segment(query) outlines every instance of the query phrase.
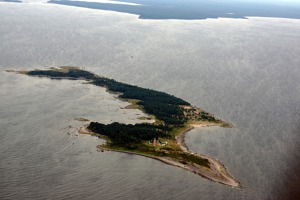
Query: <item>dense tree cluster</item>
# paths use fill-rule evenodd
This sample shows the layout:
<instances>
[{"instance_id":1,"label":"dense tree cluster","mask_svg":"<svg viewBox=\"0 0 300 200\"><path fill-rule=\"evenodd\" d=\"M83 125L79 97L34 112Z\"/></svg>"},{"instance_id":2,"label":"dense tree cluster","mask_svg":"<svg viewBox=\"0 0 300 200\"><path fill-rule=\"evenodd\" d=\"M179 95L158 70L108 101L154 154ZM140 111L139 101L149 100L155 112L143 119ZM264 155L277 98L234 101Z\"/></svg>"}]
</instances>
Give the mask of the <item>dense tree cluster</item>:
<instances>
[{"instance_id":1,"label":"dense tree cluster","mask_svg":"<svg viewBox=\"0 0 300 200\"><path fill-rule=\"evenodd\" d=\"M114 123L106 125L98 123L91 122L88 128L93 131L108 136L114 144L122 144L130 148L134 148L139 143L143 140L153 139L155 137L167 137L169 132L172 128L170 127L183 125L187 120L184 114L184 112L180 105L190 105L189 103L181 99L163 92L143 88L115 81L115 80L97 76L87 71L72 68L67 70L37 70L28 72L27 75L38 76L48 76L54 78L61 78L65 77L70 78L83 78L89 80L96 85L105 87L110 91L122 93L119 98L130 99L135 99L139 100L138 104L141 105L146 113L153 115L158 119L164 122L164 125L144 124L127 125L118 123Z\"/></svg>"},{"instance_id":2,"label":"dense tree cluster","mask_svg":"<svg viewBox=\"0 0 300 200\"><path fill-rule=\"evenodd\" d=\"M118 92L122 93L119 98L130 99L135 99L140 100L139 105L143 106L146 113L156 116L160 120L167 124L177 125L181 125L186 122L186 118L183 111L178 105L190 105L189 103L181 99L169 94L149 89L142 88L135 86L115 81L116 80L96 76L90 72L78 69L70 69L66 71L52 70L39 70L31 71L26 74L36 76L48 76L54 78L60 78L64 77L73 78L84 78L92 81L96 85L105 87L109 90L114 92Z\"/></svg>"},{"instance_id":3,"label":"dense tree cluster","mask_svg":"<svg viewBox=\"0 0 300 200\"><path fill-rule=\"evenodd\" d=\"M143 140L150 140L154 138L161 137L165 138L169 137L168 133L171 129L169 127L162 125L155 125L146 123L133 125L129 124L128 125L115 122L107 125L95 122L91 122L88 128L94 132L96 132L109 137L113 143L114 144L121 145L119 144L124 145L129 148L135 148L137 144L138 144Z\"/></svg>"},{"instance_id":4,"label":"dense tree cluster","mask_svg":"<svg viewBox=\"0 0 300 200\"><path fill-rule=\"evenodd\" d=\"M133 99L138 100L137 104L141 106L146 113L153 115L164 123L156 124L143 123L141 124L123 124L116 122L107 125L95 122L91 122L88 127L88 129L94 132L108 137L111 141L110 145L119 148L119 147L136 150L157 156L173 158L184 164L189 163L193 163L210 168L208 160L192 154L187 153L172 147L165 147L161 150L155 148L151 148L141 142L156 138L158 140L162 138L174 138L172 131L175 128L183 125L189 119L213 121L217 120L208 113L204 112L198 113L195 116L196 109L183 109L181 105L189 106L189 103L181 99L163 92L156 91L118 82L112 79L97 76L89 72L75 68L64 68L62 69L29 71L27 74L33 76L46 76L52 78L62 78L85 79L98 86L106 87L109 91L121 93L119 97L125 99Z\"/></svg>"},{"instance_id":5,"label":"dense tree cluster","mask_svg":"<svg viewBox=\"0 0 300 200\"><path fill-rule=\"evenodd\" d=\"M117 92L121 92L123 94L119 97L126 99L135 99L140 100L139 105L143 106L146 113L156 116L160 120L164 121L166 124L181 125L186 121L183 110L178 105L190 105L189 103L183 100L172 95L167 94L163 92L156 91L149 89L142 88L135 86L118 82L112 79L102 78L94 78L94 84L101 86L107 87L111 91Z\"/></svg>"},{"instance_id":6,"label":"dense tree cluster","mask_svg":"<svg viewBox=\"0 0 300 200\"><path fill-rule=\"evenodd\" d=\"M78 78L93 79L97 77L94 74L87 71L75 69L71 69L66 71L60 70L62 71L56 70L38 70L30 71L27 73L28 75L37 76L48 76L54 78L66 78L64 77L73 78Z\"/></svg>"}]
</instances>

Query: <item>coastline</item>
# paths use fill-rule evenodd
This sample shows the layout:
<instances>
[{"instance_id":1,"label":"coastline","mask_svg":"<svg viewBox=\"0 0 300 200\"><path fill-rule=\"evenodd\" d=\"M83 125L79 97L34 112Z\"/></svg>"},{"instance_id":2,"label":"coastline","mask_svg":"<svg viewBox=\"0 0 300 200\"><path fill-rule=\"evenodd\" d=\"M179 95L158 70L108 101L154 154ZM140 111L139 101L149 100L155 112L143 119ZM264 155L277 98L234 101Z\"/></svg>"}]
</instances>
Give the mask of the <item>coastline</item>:
<instances>
[{"instance_id":1,"label":"coastline","mask_svg":"<svg viewBox=\"0 0 300 200\"><path fill-rule=\"evenodd\" d=\"M142 152L135 152L127 150L122 150L110 148L106 147L102 145L98 145L97 148L101 150L101 152L106 151L110 151L122 153L126 153L132 155L137 155L142 156L160 161L166 164L181 168L198 175L211 181L215 182L229 186L233 188L241 188L240 182L230 176L225 166L219 161L210 157L203 155L193 153L189 151L185 143L185 135L191 130L195 128L207 127L212 126L217 126L217 124L209 124L192 124L182 131L176 136L176 142L182 150L186 153L192 154L202 158L208 160L210 167L210 169L199 165L194 163L186 163L184 164L176 160L169 157L161 157L140 153ZM90 134L88 135L98 134L91 131L85 126L80 128L78 132L82 134ZM106 138L101 138L104 139Z\"/></svg>"},{"instance_id":2,"label":"coastline","mask_svg":"<svg viewBox=\"0 0 300 200\"><path fill-rule=\"evenodd\" d=\"M211 175L209 174L203 174L203 172L199 174L199 171L197 174L206 178L212 181L218 182L235 188L241 188L240 182L234 178L230 176L227 169L222 162L208 156L201 154L196 154L190 151L187 146L185 142L185 135L190 131L195 128L218 126L218 124L210 123L204 123L202 124L190 124L190 126L184 131L183 131L177 136L176 141L177 143L184 152L193 154L208 160L210 164L210 167L213 173ZM214 173L220 176L214 176ZM228 126L233 127L231 124Z\"/></svg>"},{"instance_id":3,"label":"coastline","mask_svg":"<svg viewBox=\"0 0 300 200\"><path fill-rule=\"evenodd\" d=\"M84 127L80 127L80 130L79 128L78 133L82 134L86 134L91 135L94 133L90 131L86 128L88 127L82 126Z\"/></svg>"},{"instance_id":4,"label":"coastline","mask_svg":"<svg viewBox=\"0 0 300 200\"><path fill-rule=\"evenodd\" d=\"M185 134L194 128L198 128L210 126L219 126L225 128L230 128L234 127L232 124L225 122L211 114L200 109L181 99L165 93L126 84L110 79L98 76L90 72L74 67L62 67L49 70L20 71L19 73L31 76L44 77L55 79L85 80L92 84L106 88L108 92L118 95L121 100L128 101L131 105L125 108L139 109L143 111L147 114L154 115L154 125L148 124L131 125L121 124L116 122L108 125L95 122L91 122L90 124L80 128L78 132L82 134L87 134L99 137L105 140L106 144L96 146L103 152L106 150L143 156L158 160L164 163L185 169L209 180L223 184L235 188L240 188L240 184L237 180L230 176L223 164L217 160L207 156L190 152L185 142ZM138 136L142 133L150 133L151 137ZM87 119L81 118L75 118L75 120L82 121L88 121ZM136 103L143 100L142 107ZM119 135L120 130L124 131L125 135ZM166 137L166 131L169 131L169 137ZM145 94L147 98L143 95L136 95L140 93ZM164 140L161 144L159 137ZM113 143L117 140L117 146ZM7 71L10 72L17 72L19 71ZM152 105L160 105L157 107ZM119 132L114 131L119 129ZM154 138L153 141L150 137Z\"/></svg>"}]
</instances>

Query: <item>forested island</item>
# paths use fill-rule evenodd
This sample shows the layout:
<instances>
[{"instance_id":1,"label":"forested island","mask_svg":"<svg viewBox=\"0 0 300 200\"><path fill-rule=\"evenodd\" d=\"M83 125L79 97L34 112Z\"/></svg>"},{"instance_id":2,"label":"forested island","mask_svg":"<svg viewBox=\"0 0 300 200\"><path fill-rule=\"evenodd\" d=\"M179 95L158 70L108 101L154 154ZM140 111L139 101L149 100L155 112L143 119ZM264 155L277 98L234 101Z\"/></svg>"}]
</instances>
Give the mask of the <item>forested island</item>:
<instances>
[{"instance_id":1,"label":"forested island","mask_svg":"<svg viewBox=\"0 0 300 200\"><path fill-rule=\"evenodd\" d=\"M189 152L185 144L184 139L185 133L195 127L211 126L232 127L232 125L214 117L213 115L202 110L181 99L169 94L124 83L119 82L115 80L100 76L94 74L76 67L61 67L57 68L51 68L44 70L18 71L18 73L25 74L30 76L45 77L56 79L64 79L85 80L89 83L106 88L108 92L117 93L120 99L132 103L128 108L139 109L148 114L150 118L154 120L154 123L123 124L116 122L109 124L104 124L96 122L90 122L88 126L81 129L81 133L88 133L102 138L106 140L106 144L98 146L102 150L109 150L135 154L145 156L159 160L163 162L183 168L214 181L234 187L239 187L240 183L230 176L223 164L216 160L203 155L199 155ZM6 70L10 72L13 70Z\"/></svg>"}]
</instances>

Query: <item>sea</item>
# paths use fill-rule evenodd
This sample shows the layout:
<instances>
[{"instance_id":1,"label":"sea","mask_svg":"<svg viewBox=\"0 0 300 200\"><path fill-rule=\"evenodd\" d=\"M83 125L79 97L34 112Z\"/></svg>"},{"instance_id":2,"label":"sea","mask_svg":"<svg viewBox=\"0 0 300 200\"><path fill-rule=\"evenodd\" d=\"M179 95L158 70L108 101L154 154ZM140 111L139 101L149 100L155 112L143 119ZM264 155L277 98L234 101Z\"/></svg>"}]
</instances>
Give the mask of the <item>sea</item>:
<instances>
[{"instance_id":1,"label":"sea","mask_svg":"<svg viewBox=\"0 0 300 200\"><path fill-rule=\"evenodd\" d=\"M36 1L26 2L0 2L0 199L6 200L25 199L162 199L210 200L215 199L234 200L247 199L299 199L300 119L300 20L295 15L273 16L246 15L235 17L210 17L191 20L177 17L140 17L137 13L72 6ZM186 143L191 151L207 155L220 160L232 176L241 182L241 188L237 189L210 181L185 170L145 157L114 152L99 152L96 146L105 142L95 136L78 134L79 128L89 123L76 120L81 117L104 123L118 122L131 124L143 122L138 118L146 115L138 110L123 109L130 104L120 100L103 88L94 86L78 80L53 80L46 78L38 78L4 71L8 69L23 70L42 69L55 66L76 66L97 74L130 84L165 92L181 98L233 124L234 128L211 127L194 129L186 134ZM112 3L134 6L138 1ZM94 2L108 3L103 0Z\"/></svg>"}]
</instances>

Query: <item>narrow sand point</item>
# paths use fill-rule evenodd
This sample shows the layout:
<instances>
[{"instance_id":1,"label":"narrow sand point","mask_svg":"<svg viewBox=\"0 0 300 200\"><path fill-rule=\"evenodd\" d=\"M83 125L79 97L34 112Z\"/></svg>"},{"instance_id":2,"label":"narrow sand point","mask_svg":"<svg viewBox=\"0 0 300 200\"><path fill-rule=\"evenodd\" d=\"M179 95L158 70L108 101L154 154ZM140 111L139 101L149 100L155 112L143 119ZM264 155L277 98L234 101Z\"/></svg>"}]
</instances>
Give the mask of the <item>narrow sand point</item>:
<instances>
[{"instance_id":1,"label":"narrow sand point","mask_svg":"<svg viewBox=\"0 0 300 200\"><path fill-rule=\"evenodd\" d=\"M85 127L80 127L79 131L77 131L81 134L85 134L92 135L93 131L92 133L89 129L86 128L88 127L83 126Z\"/></svg>"},{"instance_id":2,"label":"narrow sand point","mask_svg":"<svg viewBox=\"0 0 300 200\"><path fill-rule=\"evenodd\" d=\"M222 184L228 185L234 188L239 188L241 187L239 181L238 181L229 175L226 168L221 162L217 160L201 154L196 154L190 151L186 145L185 140L185 134L194 128L198 128L216 126L218 125L216 124L202 123L204 124L190 124L190 125L187 129L183 131L177 136L176 137L176 142L185 153L189 153L200 157L208 160L210 165L210 169L200 166L195 164L191 164L187 165L185 169L186 169L206 178L213 181L218 182ZM175 165L179 167L181 166Z\"/></svg>"}]
</instances>

